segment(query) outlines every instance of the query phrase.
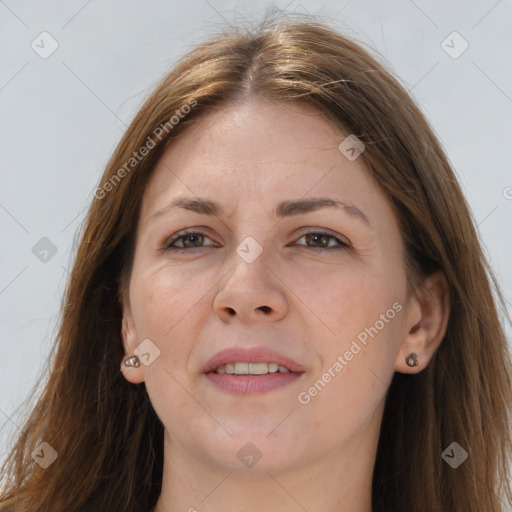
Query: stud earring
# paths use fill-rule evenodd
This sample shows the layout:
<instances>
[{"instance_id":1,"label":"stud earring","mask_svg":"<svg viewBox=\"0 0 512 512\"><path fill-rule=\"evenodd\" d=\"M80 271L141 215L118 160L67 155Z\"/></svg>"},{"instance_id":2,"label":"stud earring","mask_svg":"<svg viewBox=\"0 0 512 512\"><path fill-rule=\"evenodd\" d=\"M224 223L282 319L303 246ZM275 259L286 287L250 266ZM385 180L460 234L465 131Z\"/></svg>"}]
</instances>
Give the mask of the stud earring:
<instances>
[{"instance_id":1,"label":"stud earring","mask_svg":"<svg viewBox=\"0 0 512 512\"><path fill-rule=\"evenodd\" d=\"M140 366L140 362L137 356L133 356L122 363L122 366L129 367L138 367Z\"/></svg>"},{"instance_id":2,"label":"stud earring","mask_svg":"<svg viewBox=\"0 0 512 512\"><path fill-rule=\"evenodd\" d=\"M419 364L418 360L417 355L416 353L412 353L406 358L406 362L408 366L413 367L418 365Z\"/></svg>"}]
</instances>

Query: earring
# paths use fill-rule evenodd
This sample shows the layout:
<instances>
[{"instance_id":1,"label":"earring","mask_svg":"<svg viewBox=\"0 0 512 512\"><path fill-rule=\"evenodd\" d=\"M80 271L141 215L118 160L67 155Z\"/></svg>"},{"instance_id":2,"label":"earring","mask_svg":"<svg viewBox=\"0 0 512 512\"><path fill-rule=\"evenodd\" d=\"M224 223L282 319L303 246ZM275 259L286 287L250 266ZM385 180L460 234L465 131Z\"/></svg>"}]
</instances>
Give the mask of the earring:
<instances>
[{"instance_id":1,"label":"earring","mask_svg":"<svg viewBox=\"0 0 512 512\"><path fill-rule=\"evenodd\" d=\"M123 365L126 367L138 367L140 366L140 362L137 356L133 356L122 363L122 367Z\"/></svg>"},{"instance_id":2,"label":"earring","mask_svg":"<svg viewBox=\"0 0 512 512\"><path fill-rule=\"evenodd\" d=\"M406 362L408 366L413 367L418 365L419 364L418 360L417 355L418 354L412 353L406 358Z\"/></svg>"}]
</instances>

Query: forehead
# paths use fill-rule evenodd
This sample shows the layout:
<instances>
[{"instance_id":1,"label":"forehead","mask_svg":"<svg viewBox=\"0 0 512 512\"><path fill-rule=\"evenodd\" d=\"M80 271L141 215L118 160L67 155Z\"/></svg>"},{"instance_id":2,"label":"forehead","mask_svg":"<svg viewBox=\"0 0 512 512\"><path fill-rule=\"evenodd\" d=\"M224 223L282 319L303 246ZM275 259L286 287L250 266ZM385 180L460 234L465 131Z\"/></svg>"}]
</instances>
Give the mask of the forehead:
<instances>
[{"instance_id":1,"label":"forehead","mask_svg":"<svg viewBox=\"0 0 512 512\"><path fill-rule=\"evenodd\" d=\"M176 198L182 196L208 197L224 204L227 217L232 217L235 213L254 202L264 205L269 212L280 200L310 197L329 197L352 202L356 199L362 209L375 210L379 219L378 207L390 210L383 193L371 177L362 157L351 162L339 151L338 146L347 136L315 110L301 104L280 105L260 100L252 100L243 104L225 106L203 116L171 143L157 164L144 195L141 216L146 218Z\"/></svg>"}]
</instances>

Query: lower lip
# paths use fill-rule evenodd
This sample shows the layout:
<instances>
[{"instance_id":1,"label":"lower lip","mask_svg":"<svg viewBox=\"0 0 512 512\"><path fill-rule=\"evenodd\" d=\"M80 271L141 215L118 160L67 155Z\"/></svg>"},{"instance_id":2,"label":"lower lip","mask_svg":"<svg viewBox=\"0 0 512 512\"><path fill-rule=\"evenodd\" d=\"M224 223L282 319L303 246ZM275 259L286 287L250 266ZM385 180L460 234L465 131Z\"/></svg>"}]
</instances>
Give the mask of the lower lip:
<instances>
[{"instance_id":1,"label":"lower lip","mask_svg":"<svg viewBox=\"0 0 512 512\"><path fill-rule=\"evenodd\" d=\"M213 372L205 374L207 378L220 389L229 393L243 395L264 393L286 386L295 382L301 377L302 373L295 372L285 373L276 372L263 375L247 375L225 374L220 374Z\"/></svg>"}]
</instances>

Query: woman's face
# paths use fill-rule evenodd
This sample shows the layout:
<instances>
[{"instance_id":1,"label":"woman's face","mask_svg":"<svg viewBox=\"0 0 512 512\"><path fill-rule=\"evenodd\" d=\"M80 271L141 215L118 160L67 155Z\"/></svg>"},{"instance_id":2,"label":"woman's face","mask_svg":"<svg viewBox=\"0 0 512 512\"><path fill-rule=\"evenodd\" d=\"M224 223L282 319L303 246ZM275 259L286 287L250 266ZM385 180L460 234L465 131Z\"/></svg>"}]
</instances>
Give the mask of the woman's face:
<instances>
[{"instance_id":1,"label":"woman's face","mask_svg":"<svg viewBox=\"0 0 512 512\"><path fill-rule=\"evenodd\" d=\"M362 160L346 141L343 152L337 147L347 137L312 110L298 104L285 106L253 100L244 104L225 107L202 118L167 149L154 171L143 198L128 296L124 301L123 337L127 356L138 354L143 364L125 375L133 382L145 381L153 407L166 428L166 444L205 464L240 470L242 464L263 470L279 470L332 457L355 455L364 444L371 452L376 446L386 392L395 370L402 368L401 344L410 324L402 241L394 213ZM227 362L226 373L204 372L213 356L228 349L238 350L212 364ZM311 206L318 198L343 202L346 206ZM296 371L275 373L277 364ZM243 375L253 361L252 371L260 375Z\"/></svg>"}]
</instances>

